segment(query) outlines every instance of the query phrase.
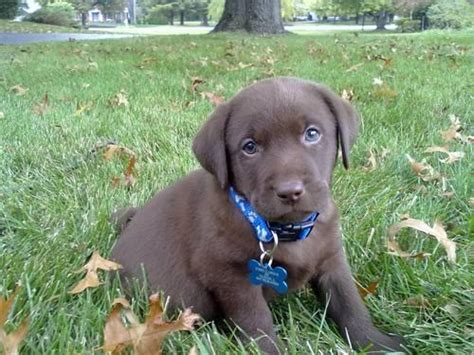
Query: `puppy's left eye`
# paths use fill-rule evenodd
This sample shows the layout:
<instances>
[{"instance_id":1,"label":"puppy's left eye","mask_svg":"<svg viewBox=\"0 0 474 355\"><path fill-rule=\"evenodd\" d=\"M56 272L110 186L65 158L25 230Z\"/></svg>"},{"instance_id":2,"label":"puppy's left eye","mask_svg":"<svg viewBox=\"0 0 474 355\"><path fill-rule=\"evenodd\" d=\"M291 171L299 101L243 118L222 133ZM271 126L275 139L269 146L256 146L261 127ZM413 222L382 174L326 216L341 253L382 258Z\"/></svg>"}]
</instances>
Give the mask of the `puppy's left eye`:
<instances>
[{"instance_id":1,"label":"puppy's left eye","mask_svg":"<svg viewBox=\"0 0 474 355\"><path fill-rule=\"evenodd\" d=\"M308 127L310 128L307 128L304 135L305 137L305 141L313 143L318 141L320 138L320 133L317 129L313 127Z\"/></svg>"}]
</instances>

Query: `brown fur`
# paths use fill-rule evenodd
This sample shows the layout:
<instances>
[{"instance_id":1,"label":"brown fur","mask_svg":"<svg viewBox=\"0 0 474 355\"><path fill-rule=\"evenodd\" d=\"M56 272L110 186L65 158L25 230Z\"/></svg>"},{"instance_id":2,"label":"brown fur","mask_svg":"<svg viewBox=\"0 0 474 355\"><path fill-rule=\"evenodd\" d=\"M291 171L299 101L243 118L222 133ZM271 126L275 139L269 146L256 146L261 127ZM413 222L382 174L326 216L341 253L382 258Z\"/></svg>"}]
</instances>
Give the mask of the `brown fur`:
<instances>
[{"instance_id":1,"label":"brown fur","mask_svg":"<svg viewBox=\"0 0 474 355\"><path fill-rule=\"evenodd\" d=\"M228 186L232 186L249 200L261 215L270 221L288 222L300 220L316 209L321 214L310 236L302 241L280 243L276 251L274 264L287 268L289 290L297 290L309 282L322 302L328 302L328 314L335 322L343 335L356 348L372 346L371 350L386 349L400 350L400 338L384 335L374 327L355 287L342 247L338 212L330 193L331 178L338 151L342 153L343 165L348 168L349 152L357 133L359 120L351 106L324 87L310 82L292 78L278 78L259 82L243 90L232 99L218 107L196 136L193 146L194 153L204 168L191 173L173 185L161 191L140 209L123 213L119 225L124 228L111 256L124 266L122 275L126 278L139 277L143 265L153 291L162 290L171 298L172 305L177 307L190 306L208 320L225 318L234 322L252 339L267 334L257 340L261 349L271 354L279 352L268 302L277 295L271 289L250 285L246 264L250 259L259 257L259 247L249 224L229 199L227 192ZM309 144L303 138L305 129L311 124L321 132L319 143ZM242 141L250 137L258 143L258 152L250 157L242 152ZM296 185L303 189L296 200L281 198L281 191L292 190Z\"/></svg>"}]
</instances>

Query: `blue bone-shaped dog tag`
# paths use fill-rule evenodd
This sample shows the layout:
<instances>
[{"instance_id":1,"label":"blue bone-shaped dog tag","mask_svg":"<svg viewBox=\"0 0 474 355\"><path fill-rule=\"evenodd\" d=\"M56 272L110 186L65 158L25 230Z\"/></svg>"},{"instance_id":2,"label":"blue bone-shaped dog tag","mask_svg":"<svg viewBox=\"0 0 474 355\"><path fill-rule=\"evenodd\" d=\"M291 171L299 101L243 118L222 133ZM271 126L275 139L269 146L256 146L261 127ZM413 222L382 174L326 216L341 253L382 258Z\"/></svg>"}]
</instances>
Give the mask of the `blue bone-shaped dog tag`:
<instances>
[{"instance_id":1,"label":"blue bone-shaped dog tag","mask_svg":"<svg viewBox=\"0 0 474 355\"><path fill-rule=\"evenodd\" d=\"M263 285L271 287L281 294L288 292L288 287L286 281L287 275L287 271L282 267L277 267L273 268L268 264L261 264L258 260L253 259L248 262L248 268L250 272L249 276L250 282L254 285Z\"/></svg>"}]
</instances>

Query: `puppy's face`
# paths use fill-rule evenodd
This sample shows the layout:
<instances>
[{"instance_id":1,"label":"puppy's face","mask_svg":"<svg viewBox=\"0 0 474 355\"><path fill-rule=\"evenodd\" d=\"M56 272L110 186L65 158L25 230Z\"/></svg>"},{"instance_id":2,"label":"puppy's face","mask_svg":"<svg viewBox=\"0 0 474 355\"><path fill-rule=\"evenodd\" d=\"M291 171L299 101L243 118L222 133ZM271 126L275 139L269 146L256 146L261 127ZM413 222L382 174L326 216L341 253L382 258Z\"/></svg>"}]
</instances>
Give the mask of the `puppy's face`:
<instances>
[{"instance_id":1,"label":"puppy's face","mask_svg":"<svg viewBox=\"0 0 474 355\"><path fill-rule=\"evenodd\" d=\"M347 165L347 154L357 129L357 118L351 107L326 89L302 80L287 78L280 78L260 82L245 89L227 103L218 108L214 114L195 139L193 148L202 165L217 177L223 188L232 185L249 200L259 213L269 221L290 222L301 220L315 211L323 212L330 198L329 186L339 144L342 151L345 165ZM344 138L341 123L350 125Z\"/></svg>"}]
</instances>

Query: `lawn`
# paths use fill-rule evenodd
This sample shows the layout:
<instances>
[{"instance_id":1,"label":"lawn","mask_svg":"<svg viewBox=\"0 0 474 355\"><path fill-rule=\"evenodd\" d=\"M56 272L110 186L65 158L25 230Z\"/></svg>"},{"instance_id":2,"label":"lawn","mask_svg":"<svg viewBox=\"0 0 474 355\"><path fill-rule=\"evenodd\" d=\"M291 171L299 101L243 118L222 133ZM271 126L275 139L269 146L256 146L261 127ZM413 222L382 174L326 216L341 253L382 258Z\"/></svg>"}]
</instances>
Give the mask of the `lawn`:
<instances>
[{"instance_id":1,"label":"lawn","mask_svg":"<svg viewBox=\"0 0 474 355\"><path fill-rule=\"evenodd\" d=\"M0 296L10 294L17 282L22 285L7 326L10 331L29 315L31 324L21 352L28 354L60 354L93 353L102 344L104 323L113 299L122 294L116 281L104 272L99 275L105 284L76 295L67 293L83 276L76 273L95 250L107 258L116 238L107 218L117 207L142 204L155 192L199 166L190 149L193 136L214 107L200 94L206 92L229 98L245 85L270 76L291 75L325 83L339 93L354 91L352 101L362 116L362 129L351 156L351 169L347 172L338 166L333 183L333 195L340 208L346 250L356 279L362 286L377 285L376 292L364 298L378 328L405 335L410 352L422 354L468 354L474 349L472 260L474 219L472 213L474 159L472 145L455 139L445 144L440 132L449 129L453 115L459 120L462 136L473 135L473 93L472 78L474 37L472 32L431 32L413 35L336 34L257 38L238 35L168 36L109 41L75 42L0 47ZM292 355L349 351L309 290L304 290L277 301L272 308L279 335ZM195 344L203 354L239 353L246 347L208 324L191 333L178 333L166 339L165 353L185 353ZM396 237L403 251L430 254L416 258L404 258L387 253L387 229L407 214L432 226L436 219L443 223L449 239L457 244L457 263L449 263L445 250L433 237L405 228ZM133 150L138 158L134 171L135 184L127 188L122 175L127 162L117 157L105 161L103 147L111 141ZM440 176L427 182L414 174L405 155L427 161ZM445 154L424 152L428 147L449 144L449 151L465 152L461 160L448 164L439 161ZM134 306L138 314L146 308L146 295L136 291ZM367 165L372 151L377 166Z\"/></svg>"},{"instance_id":2,"label":"lawn","mask_svg":"<svg viewBox=\"0 0 474 355\"><path fill-rule=\"evenodd\" d=\"M70 33L81 32L83 31L75 28L43 24L25 21L21 22L15 22L10 20L6 20L0 19L0 32L28 33L52 33L56 32L63 33Z\"/></svg>"}]
</instances>

